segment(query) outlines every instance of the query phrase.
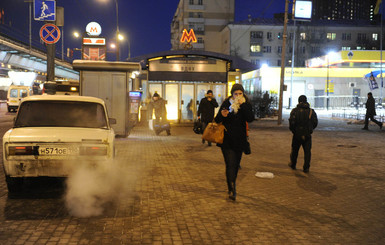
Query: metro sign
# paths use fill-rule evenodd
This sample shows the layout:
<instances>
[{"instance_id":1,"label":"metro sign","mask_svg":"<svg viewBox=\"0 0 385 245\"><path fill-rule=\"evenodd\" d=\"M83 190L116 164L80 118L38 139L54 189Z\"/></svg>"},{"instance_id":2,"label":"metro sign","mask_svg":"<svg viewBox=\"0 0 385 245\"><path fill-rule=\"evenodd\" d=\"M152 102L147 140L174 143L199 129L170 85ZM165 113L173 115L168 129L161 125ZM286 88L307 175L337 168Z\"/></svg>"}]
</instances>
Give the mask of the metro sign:
<instances>
[{"instance_id":1,"label":"metro sign","mask_svg":"<svg viewBox=\"0 0 385 245\"><path fill-rule=\"evenodd\" d=\"M194 29L190 29L190 30L188 33L186 28L185 30L184 28L182 36L180 40L181 43L182 41L182 43L187 41L189 43L193 42L194 43L198 42L197 41L197 39L193 30Z\"/></svg>"},{"instance_id":2,"label":"metro sign","mask_svg":"<svg viewBox=\"0 0 385 245\"><path fill-rule=\"evenodd\" d=\"M90 37L87 37L83 38L83 44L86 45L104 45L106 44L105 39L106 38L96 38Z\"/></svg>"},{"instance_id":3,"label":"metro sign","mask_svg":"<svg viewBox=\"0 0 385 245\"><path fill-rule=\"evenodd\" d=\"M99 36L101 34L102 30L101 26L96 22L91 22L87 24L86 29L86 33L91 36Z\"/></svg>"}]
</instances>

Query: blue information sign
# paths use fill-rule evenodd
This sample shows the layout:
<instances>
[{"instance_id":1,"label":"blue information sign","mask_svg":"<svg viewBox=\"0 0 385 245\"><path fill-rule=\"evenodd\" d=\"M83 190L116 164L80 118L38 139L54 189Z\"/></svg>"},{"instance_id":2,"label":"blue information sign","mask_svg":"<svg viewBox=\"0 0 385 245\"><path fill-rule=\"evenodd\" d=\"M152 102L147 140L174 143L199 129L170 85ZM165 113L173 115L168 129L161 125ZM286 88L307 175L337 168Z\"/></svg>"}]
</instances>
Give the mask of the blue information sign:
<instances>
[{"instance_id":1,"label":"blue information sign","mask_svg":"<svg viewBox=\"0 0 385 245\"><path fill-rule=\"evenodd\" d=\"M56 1L54 0L34 0L34 19L38 21L54 21L56 20L56 16L55 11L56 13Z\"/></svg>"}]
</instances>

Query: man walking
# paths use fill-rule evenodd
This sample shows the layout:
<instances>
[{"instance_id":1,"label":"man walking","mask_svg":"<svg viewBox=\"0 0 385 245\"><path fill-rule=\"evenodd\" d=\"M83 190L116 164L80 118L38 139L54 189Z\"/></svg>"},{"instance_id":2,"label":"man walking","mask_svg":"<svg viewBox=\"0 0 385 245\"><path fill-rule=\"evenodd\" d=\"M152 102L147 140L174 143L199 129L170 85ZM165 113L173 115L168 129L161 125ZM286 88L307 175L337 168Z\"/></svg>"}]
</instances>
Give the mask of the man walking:
<instances>
[{"instance_id":1,"label":"man walking","mask_svg":"<svg viewBox=\"0 0 385 245\"><path fill-rule=\"evenodd\" d=\"M303 172L308 173L310 168L311 152L312 140L311 135L313 131L318 125L318 121L317 116L314 110L310 108L310 106L305 95L301 95L298 99L298 103L297 107L292 110L290 114L289 122L290 124L289 128L293 134L291 151L289 167L295 170L297 161L298 152L302 145L304 152L304 159Z\"/></svg>"},{"instance_id":2,"label":"man walking","mask_svg":"<svg viewBox=\"0 0 385 245\"><path fill-rule=\"evenodd\" d=\"M208 90L205 97L200 102L197 114L199 120L200 119L201 119L202 125L202 130L204 131L208 124L208 123L212 122L214 118L215 108L219 106L216 100L213 96L213 94L212 90ZM205 143L205 140L202 139L202 143ZM211 146L211 142L208 142L208 145Z\"/></svg>"},{"instance_id":3,"label":"man walking","mask_svg":"<svg viewBox=\"0 0 385 245\"><path fill-rule=\"evenodd\" d=\"M376 114L375 105L375 101L371 92L370 92L367 94L368 98L366 104L366 111L365 120L365 124L364 128L361 129L366 130L368 130L369 118L372 122L376 123L382 130L383 123L376 120L374 117Z\"/></svg>"},{"instance_id":4,"label":"man walking","mask_svg":"<svg viewBox=\"0 0 385 245\"><path fill-rule=\"evenodd\" d=\"M156 91L153 96L152 100L149 104L148 111L148 118L152 118L154 112L155 116L155 121L153 125L154 130L156 135L159 135L164 129L169 137L169 135L171 135L169 122L167 120L166 101L162 98L160 96Z\"/></svg>"}]
</instances>

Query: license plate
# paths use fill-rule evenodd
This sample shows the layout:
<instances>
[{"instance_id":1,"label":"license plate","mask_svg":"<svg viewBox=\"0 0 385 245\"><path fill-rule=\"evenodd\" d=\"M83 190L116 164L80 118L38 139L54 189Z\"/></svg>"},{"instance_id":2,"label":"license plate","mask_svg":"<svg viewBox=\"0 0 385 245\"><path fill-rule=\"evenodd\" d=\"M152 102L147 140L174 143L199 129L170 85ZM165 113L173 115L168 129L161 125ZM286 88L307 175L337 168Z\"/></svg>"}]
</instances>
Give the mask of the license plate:
<instances>
[{"instance_id":1,"label":"license plate","mask_svg":"<svg viewBox=\"0 0 385 245\"><path fill-rule=\"evenodd\" d=\"M68 148L54 147L40 147L39 150L39 155L67 155L71 153L69 149Z\"/></svg>"}]
</instances>

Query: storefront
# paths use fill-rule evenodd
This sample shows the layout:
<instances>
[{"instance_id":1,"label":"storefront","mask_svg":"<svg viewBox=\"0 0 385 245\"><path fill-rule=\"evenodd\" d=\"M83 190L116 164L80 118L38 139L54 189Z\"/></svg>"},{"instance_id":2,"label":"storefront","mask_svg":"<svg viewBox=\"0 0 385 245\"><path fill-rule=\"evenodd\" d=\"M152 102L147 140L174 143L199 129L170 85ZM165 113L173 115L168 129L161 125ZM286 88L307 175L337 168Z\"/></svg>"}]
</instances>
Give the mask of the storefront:
<instances>
[{"instance_id":1,"label":"storefront","mask_svg":"<svg viewBox=\"0 0 385 245\"><path fill-rule=\"evenodd\" d=\"M145 111L146 106L151 99L152 95L156 92L167 101L167 114L168 120L175 122L185 122L192 121L196 116L200 100L204 97L208 90L212 90L215 97L220 105L228 95L229 86L235 83L240 83L241 73L249 71L254 69L252 64L239 58L216 53L192 50L181 50L179 51L170 51L134 58L129 61L140 62L142 67L141 73L135 78L139 87L143 92L143 101L142 106Z\"/></svg>"}]
</instances>

